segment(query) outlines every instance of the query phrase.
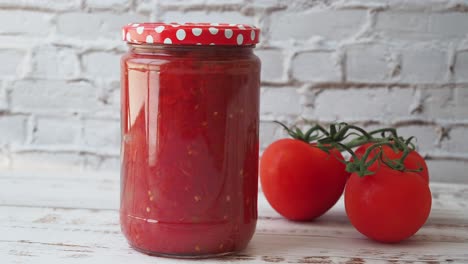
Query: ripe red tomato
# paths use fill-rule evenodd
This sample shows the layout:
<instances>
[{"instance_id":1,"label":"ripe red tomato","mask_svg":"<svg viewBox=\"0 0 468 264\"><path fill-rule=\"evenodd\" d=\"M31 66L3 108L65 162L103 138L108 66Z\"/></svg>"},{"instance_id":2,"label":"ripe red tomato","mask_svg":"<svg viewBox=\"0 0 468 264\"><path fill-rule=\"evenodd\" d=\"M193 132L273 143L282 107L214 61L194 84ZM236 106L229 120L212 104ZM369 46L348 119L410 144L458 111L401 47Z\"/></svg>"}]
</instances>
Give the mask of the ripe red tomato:
<instances>
[{"instance_id":1,"label":"ripe red tomato","mask_svg":"<svg viewBox=\"0 0 468 264\"><path fill-rule=\"evenodd\" d=\"M353 226L360 232L371 239L382 242L393 243L401 241L408 238L418 231L422 225L426 222L430 212L432 199L428 183L418 174L413 172L402 172L391 169L384 165L377 169L375 174L362 177L360 177L355 173L351 174L345 188L345 206L346 212Z\"/></svg>"},{"instance_id":2,"label":"ripe red tomato","mask_svg":"<svg viewBox=\"0 0 468 264\"><path fill-rule=\"evenodd\" d=\"M416 173L422 176L423 179L429 184L429 174L427 165L424 159L418 152L413 150L408 155L405 159L403 163L407 169L412 170L416 170L422 167L422 170ZM382 146L383 157L392 160L398 159L402 157L403 153L402 151L395 152L390 146L386 145ZM355 150L355 154L359 157L362 157L369 146L370 147L373 143L368 143L361 146ZM379 166L378 162L376 162L368 169L373 171ZM377 153L378 149L374 149L373 153ZM373 155L371 153L370 157Z\"/></svg>"},{"instance_id":3,"label":"ripe red tomato","mask_svg":"<svg viewBox=\"0 0 468 264\"><path fill-rule=\"evenodd\" d=\"M322 150L314 146L299 140L291 139L281 139L270 145L264 152L261 158L260 165L260 178L263 191L268 201L275 210L286 218L301 221L310 220L320 216L330 209L337 201L343 192L344 186L349 175L345 170L345 165L337 159L343 160L341 153L337 150L331 150L329 154Z\"/></svg>"}]
</instances>

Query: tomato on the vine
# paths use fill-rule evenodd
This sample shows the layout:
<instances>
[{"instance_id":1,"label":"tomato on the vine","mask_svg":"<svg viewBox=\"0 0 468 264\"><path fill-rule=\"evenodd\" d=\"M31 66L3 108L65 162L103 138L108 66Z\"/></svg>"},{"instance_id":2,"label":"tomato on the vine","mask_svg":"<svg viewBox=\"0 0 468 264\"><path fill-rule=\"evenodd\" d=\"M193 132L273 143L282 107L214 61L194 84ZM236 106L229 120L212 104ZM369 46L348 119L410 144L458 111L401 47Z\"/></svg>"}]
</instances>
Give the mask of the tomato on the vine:
<instances>
[{"instance_id":1,"label":"tomato on the vine","mask_svg":"<svg viewBox=\"0 0 468 264\"><path fill-rule=\"evenodd\" d=\"M411 236L418 231L426 221L430 212L432 200L430 189L426 181L419 174L412 172L403 172L391 169L384 165L374 170L375 174L360 177L357 173L352 173L345 187L345 206L346 212L353 226L360 232L370 238L380 242L393 243L401 241Z\"/></svg>"},{"instance_id":2,"label":"tomato on the vine","mask_svg":"<svg viewBox=\"0 0 468 264\"><path fill-rule=\"evenodd\" d=\"M260 165L260 176L262 189L268 201L275 210L286 218L299 221L311 220L320 216L330 209L337 201L342 194L349 173L345 171L345 165L342 163L343 157L339 151L335 149L330 149L328 153L313 144L309 144L303 141L294 139L281 139L271 144L264 152L261 158Z\"/></svg>"},{"instance_id":3,"label":"tomato on the vine","mask_svg":"<svg viewBox=\"0 0 468 264\"><path fill-rule=\"evenodd\" d=\"M414 170L418 174L428 183L429 181L429 174L427 165L423 157L415 150L411 150L408 155L403 162L404 165L407 170ZM403 154L403 151L394 151L391 147L387 145L382 145L382 158L390 160L395 160L401 158ZM372 143L367 143L360 146L354 151L357 157L362 157L370 146L372 146ZM380 162L376 162L370 166L368 170L374 171L378 166L382 165L378 163ZM379 151L378 149L374 149L371 154L370 157Z\"/></svg>"}]
</instances>

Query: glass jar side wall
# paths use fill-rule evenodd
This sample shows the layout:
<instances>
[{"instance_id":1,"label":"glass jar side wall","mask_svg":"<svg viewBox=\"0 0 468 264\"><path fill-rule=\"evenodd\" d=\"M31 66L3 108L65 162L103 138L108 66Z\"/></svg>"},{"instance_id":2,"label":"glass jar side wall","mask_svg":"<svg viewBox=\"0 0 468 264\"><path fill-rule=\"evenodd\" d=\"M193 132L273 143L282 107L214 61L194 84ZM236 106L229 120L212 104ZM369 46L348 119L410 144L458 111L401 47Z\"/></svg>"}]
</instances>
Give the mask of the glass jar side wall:
<instances>
[{"instance_id":1,"label":"glass jar side wall","mask_svg":"<svg viewBox=\"0 0 468 264\"><path fill-rule=\"evenodd\" d=\"M147 253L188 257L221 254L240 250L245 247L253 235L256 221L259 103L259 60L252 52L252 48L216 48L204 47L162 48L134 47L122 60L122 158L121 223L123 232L132 246Z\"/></svg>"}]
</instances>

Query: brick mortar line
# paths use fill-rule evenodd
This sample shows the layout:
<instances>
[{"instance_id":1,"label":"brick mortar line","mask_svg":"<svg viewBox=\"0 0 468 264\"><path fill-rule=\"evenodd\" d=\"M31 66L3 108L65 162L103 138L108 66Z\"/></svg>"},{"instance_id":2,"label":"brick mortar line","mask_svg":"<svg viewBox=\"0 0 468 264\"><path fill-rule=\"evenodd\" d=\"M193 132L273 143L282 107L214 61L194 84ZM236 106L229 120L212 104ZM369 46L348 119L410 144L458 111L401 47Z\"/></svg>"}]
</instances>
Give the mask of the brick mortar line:
<instances>
[{"instance_id":1,"label":"brick mortar line","mask_svg":"<svg viewBox=\"0 0 468 264\"><path fill-rule=\"evenodd\" d=\"M262 81L261 84L262 88L269 89L280 89L284 88L299 89L304 86L308 86L307 90L323 89L344 90L357 90L370 88L375 89L416 89L420 90L431 89L444 89L448 88L457 89L468 89L468 83L443 83L439 84L415 83L412 84L408 83L394 83L390 84L374 83L362 83L340 82L333 83L323 82L318 82L312 83L292 81L290 82L282 82ZM66 83L83 82L89 83L94 86L94 83L98 80L106 82L115 82L120 80L119 75L115 78L95 76L88 74L81 74L81 76L74 76L67 78L54 78L31 76L9 78L9 82L28 81L50 81L54 82L58 81L62 81Z\"/></svg>"},{"instance_id":2,"label":"brick mortar line","mask_svg":"<svg viewBox=\"0 0 468 264\"><path fill-rule=\"evenodd\" d=\"M244 4L233 4L227 3L229 4L195 4L181 5L173 4L175 5L168 4L159 4L160 11L163 13L167 11L180 11L184 12L195 11L205 11L209 12L214 11L226 12L233 11L237 11L242 14L241 9L245 6L245 2Z\"/></svg>"},{"instance_id":3,"label":"brick mortar line","mask_svg":"<svg viewBox=\"0 0 468 264\"><path fill-rule=\"evenodd\" d=\"M367 119L355 120L345 119L340 121L346 122L352 124L360 124L365 126L374 125L382 125L400 127L411 126L415 125L424 126L434 126L450 128L457 127L468 127L468 119L452 120L454 119L439 119L435 120L430 118L424 119L419 118L389 120L388 122L381 122L387 119ZM317 123L324 124L329 124L336 123L337 120L327 120L307 119L303 118L298 114L283 114L261 113L260 118L261 122L265 123L272 122L275 120L290 122L294 124L313 124Z\"/></svg>"},{"instance_id":4,"label":"brick mortar line","mask_svg":"<svg viewBox=\"0 0 468 264\"><path fill-rule=\"evenodd\" d=\"M468 12L468 4L460 3L453 4L449 1L444 1L440 3L437 3L436 9L428 4L424 5L420 5L420 7L403 4L392 6L387 5L389 4L367 4L364 2L359 3L355 2L350 4L348 3L343 4L343 1L335 0L324 2L315 2L305 6L306 9L314 9L318 8L328 10L360 10L362 9L367 10L371 9L381 11L425 12L429 11L436 12L450 12L463 13ZM288 6L280 3L276 5L274 4L266 6L256 6L255 2L247 0L242 3L235 3L219 4L213 3L209 4L203 3L194 3L181 5L175 4L159 4L161 8L166 8L172 10L225 10L230 8L241 7L250 5L257 8L280 8L289 10ZM0 7L6 9L40 11L64 11L70 9L59 6L55 7L39 6L30 6L22 4L0 4ZM80 10L85 11L91 10L120 11L124 8L128 10L137 10L139 5L134 1L129 5L124 7L118 6L117 8L109 7L92 8L87 6L85 1L80 1L78 6L74 6L72 11ZM295 9L291 9L293 12Z\"/></svg>"},{"instance_id":5,"label":"brick mortar line","mask_svg":"<svg viewBox=\"0 0 468 264\"><path fill-rule=\"evenodd\" d=\"M386 120L384 119L380 120L364 120L352 122L347 122L350 123L365 126L377 125L386 126L391 126L396 128L415 125L422 126L438 126L442 125L432 120L426 120L418 119L408 120L396 121L388 123L389 122L381 122ZM303 125L314 124L318 123L323 125L327 125L332 124L337 122L330 121L326 121L313 119L306 120L302 120L294 123L294 124L299 125ZM468 119L466 123L455 123L450 125L454 127L458 126L463 127L468 126ZM261 120L261 122L266 123L273 123L273 120Z\"/></svg>"},{"instance_id":6,"label":"brick mortar line","mask_svg":"<svg viewBox=\"0 0 468 264\"><path fill-rule=\"evenodd\" d=\"M71 7L63 8L49 8L46 6L25 6L10 4L6 4L0 3L0 8L3 12L4 10L9 11L28 11L46 13L62 13L60 12L67 13L79 11L82 11L81 7L75 7L69 8Z\"/></svg>"},{"instance_id":7,"label":"brick mortar line","mask_svg":"<svg viewBox=\"0 0 468 264\"><path fill-rule=\"evenodd\" d=\"M84 156L89 155L98 157L103 158L119 158L120 156L119 151L113 152L103 152L95 151L87 149L65 149L31 148L24 148L26 149L17 150L13 149L9 151L8 150L9 154L37 153L38 154L75 154L79 156ZM427 160L444 161L457 161L468 162L468 155L464 153L455 153L449 154L445 152L438 152L439 148L435 151L422 151L421 153Z\"/></svg>"},{"instance_id":8,"label":"brick mortar line","mask_svg":"<svg viewBox=\"0 0 468 264\"><path fill-rule=\"evenodd\" d=\"M455 161L468 162L468 154L460 154L456 155L440 154L434 154L429 152L429 153L426 154L422 153L422 154L426 160L435 161Z\"/></svg>"},{"instance_id":9,"label":"brick mortar line","mask_svg":"<svg viewBox=\"0 0 468 264\"><path fill-rule=\"evenodd\" d=\"M462 119L454 120L449 118L445 119L419 118L413 118L410 115L408 119L395 119L384 122L386 118L378 119L343 119L346 123L359 124L366 126L373 125L383 125L396 127L417 126L432 126L448 128L461 128L468 127L468 119ZM114 114L105 113L83 112L72 111L68 112L63 112L59 114L53 111L46 111L42 112L32 111L23 111L5 110L0 112L0 118L7 117L21 116L27 118L33 115L37 117L46 118L46 117L57 118L75 117L78 115L85 120L95 120L119 122L119 118L120 112L118 111ZM266 112L260 113L260 121L263 123L269 123L277 120L291 122L291 121L295 124L311 124L315 123L326 124L331 124L336 122L333 120L326 120L308 119L304 118L299 114L281 114Z\"/></svg>"},{"instance_id":10,"label":"brick mortar line","mask_svg":"<svg viewBox=\"0 0 468 264\"><path fill-rule=\"evenodd\" d=\"M85 39L75 38L55 32L51 35L45 38L25 33L16 33L12 34L4 33L0 33L0 37L11 38L5 43L0 43L0 49L10 49L21 50L46 45L51 45L60 48L69 48L76 49L82 52L89 51L106 51L123 52L127 51L125 43L118 38ZM400 46L391 46L388 42L383 42L380 40L375 40L368 42L363 42L359 40L353 40L344 44L337 45L332 47L327 45L319 46L309 43L304 46L298 46L292 47L287 40L277 41L273 43L268 43L268 35L266 39L256 47L260 50L277 50L290 53L295 53L289 58L292 59L302 53L327 52L334 53L341 52L346 53L352 47L359 46L385 45L395 52L399 52L403 49L414 48L427 45L434 45L434 40L420 40L416 42L405 40L398 41ZM456 55L468 51L468 48L463 40L449 41L444 41L436 42L442 45L431 47L435 49L447 51ZM22 44L25 47L17 47L18 43ZM28 42L28 46L21 42ZM22 37L20 42L17 37ZM30 45L31 41L34 41L32 46ZM18 42L17 43L7 44L11 42ZM408 47L408 43L413 46Z\"/></svg>"},{"instance_id":11,"label":"brick mortar line","mask_svg":"<svg viewBox=\"0 0 468 264\"><path fill-rule=\"evenodd\" d=\"M40 5L34 6L26 6L11 4L6 4L0 3L0 9L3 11L26 11L39 13L52 14L63 14L79 12L82 13L90 13L94 14L99 13L122 14L129 12L133 12L139 14L148 15L148 12L144 11L138 11L138 8L134 9L133 5L123 6L119 6L115 8L111 7L89 7L84 4L84 2L81 2L80 6L75 6L71 7L67 6L61 7L49 7L45 5L41 6Z\"/></svg>"},{"instance_id":12,"label":"brick mortar line","mask_svg":"<svg viewBox=\"0 0 468 264\"><path fill-rule=\"evenodd\" d=\"M387 119L376 119L372 120L368 119L358 120L346 120L347 123L357 124L365 126L375 125L390 126L397 128L411 126L427 126L442 127L450 129L451 128L464 128L468 127L468 119L453 120L451 119L440 119L436 120L432 119L416 119L400 120L391 120L388 122L383 122ZM79 119L90 120L120 122L118 115L97 115L90 113L77 113L73 112L67 113L45 112L24 112L0 111L0 118L7 117L13 117L17 116L27 118L34 116L34 118L58 118L75 117ZM305 119L301 118L300 115L294 114L280 114L276 115L268 113L262 113L260 117L260 123L273 123L273 120L282 119L278 117L286 117L288 122L294 122L291 124L299 125L303 125L319 123L326 126L337 122L329 120ZM302 120L297 120L299 118Z\"/></svg>"},{"instance_id":13,"label":"brick mortar line","mask_svg":"<svg viewBox=\"0 0 468 264\"><path fill-rule=\"evenodd\" d=\"M67 154L88 155L94 155L102 157L119 157L120 147L114 150L110 150L102 151L97 150L80 146L71 147L63 145L59 146L48 146L44 147L36 146L25 146L20 148L17 146L10 147L10 154L33 153L40 153L63 154Z\"/></svg>"},{"instance_id":14,"label":"brick mortar line","mask_svg":"<svg viewBox=\"0 0 468 264\"><path fill-rule=\"evenodd\" d=\"M305 82L294 80L284 82L278 81L261 81L261 86L267 86L273 88L283 88L288 87L301 88L302 86L306 86L310 89L340 89L344 90L351 89L360 89L369 88L378 89L382 88L395 89L422 89L420 90L435 88L468 88L468 82L455 82L433 83L400 83L396 82L388 83L369 82L365 83L359 82L348 82L350 81L342 82Z\"/></svg>"},{"instance_id":15,"label":"brick mortar line","mask_svg":"<svg viewBox=\"0 0 468 264\"><path fill-rule=\"evenodd\" d=\"M331 88L350 89L373 88L374 89L384 88L393 89L422 89L420 90L435 88L468 88L468 83L463 82L451 83L449 82L437 84L431 83L367 83L345 82L325 82L321 83L314 83L310 84L310 88L320 88L327 89ZM307 84L306 82L302 83L298 82L298 84Z\"/></svg>"},{"instance_id":16,"label":"brick mortar line","mask_svg":"<svg viewBox=\"0 0 468 264\"><path fill-rule=\"evenodd\" d=\"M343 1L334 0L327 3L317 3L307 6L303 10L312 10L316 9L325 10L371 10L380 12L395 11L410 13L421 13L425 12L438 13L468 13L468 5L460 3L446 6L427 7L430 4L422 5L419 7L403 4L392 7L385 4L378 5L361 3L342 4ZM49 7L44 5L31 6L19 4L10 4L0 3L1 10L8 10L29 11L53 13L66 13L78 11L90 12L104 12L123 13L129 11L147 13L146 11L138 11L139 4L133 3L122 6L112 7L89 7L81 0L79 5L70 7L66 6ZM158 6L164 11L181 11L185 12L190 11L240 11L244 8L252 8L264 11L297 11L298 7L294 9L282 4L266 6L257 6L251 2L247 1L243 3L239 3L216 4L196 3L183 5L173 4L161 4L153 3ZM446 1L447 5L451 1Z\"/></svg>"}]
</instances>

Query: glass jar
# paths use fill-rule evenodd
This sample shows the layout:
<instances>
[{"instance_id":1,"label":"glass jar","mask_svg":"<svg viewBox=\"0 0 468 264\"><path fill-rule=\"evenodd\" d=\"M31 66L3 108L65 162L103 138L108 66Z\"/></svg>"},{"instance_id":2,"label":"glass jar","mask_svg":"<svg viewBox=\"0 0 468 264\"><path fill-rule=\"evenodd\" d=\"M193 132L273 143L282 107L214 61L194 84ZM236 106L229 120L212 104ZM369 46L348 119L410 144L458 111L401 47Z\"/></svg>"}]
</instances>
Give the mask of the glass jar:
<instances>
[{"instance_id":1,"label":"glass jar","mask_svg":"<svg viewBox=\"0 0 468 264\"><path fill-rule=\"evenodd\" d=\"M194 258L224 255L241 250L246 247L254 232L257 218L260 61L253 53L253 48L258 41L259 29L247 25L219 24L183 24L146 23L126 25L123 30L123 36L129 47L129 51L121 60L122 83L121 96L121 195L120 218L122 231L131 246L144 253L161 256Z\"/></svg>"}]
</instances>

